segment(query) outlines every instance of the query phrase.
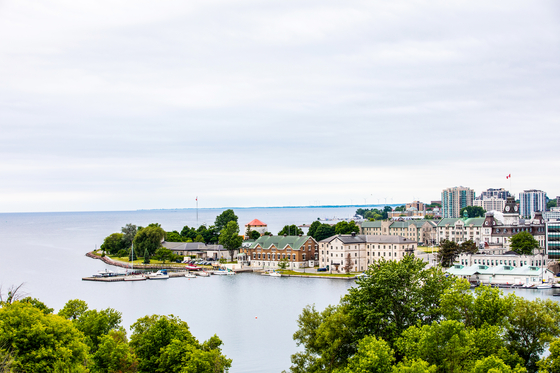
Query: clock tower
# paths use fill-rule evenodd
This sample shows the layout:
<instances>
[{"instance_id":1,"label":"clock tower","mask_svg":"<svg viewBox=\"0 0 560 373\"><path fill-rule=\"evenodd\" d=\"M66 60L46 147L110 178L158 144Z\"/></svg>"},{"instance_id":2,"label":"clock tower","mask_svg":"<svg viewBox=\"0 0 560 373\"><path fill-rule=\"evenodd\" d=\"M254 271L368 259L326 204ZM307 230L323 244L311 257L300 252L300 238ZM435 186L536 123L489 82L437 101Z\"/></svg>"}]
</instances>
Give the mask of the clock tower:
<instances>
[{"instance_id":1,"label":"clock tower","mask_svg":"<svg viewBox=\"0 0 560 373\"><path fill-rule=\"evenodd\" d=\"M503 212L504 221L504 225L518 225L519 221L520 214L519 213L519 209L517 203L515 202L515 198L510 196L511 197L507 197L506 203Z\"/></svg>"}]
</instances>

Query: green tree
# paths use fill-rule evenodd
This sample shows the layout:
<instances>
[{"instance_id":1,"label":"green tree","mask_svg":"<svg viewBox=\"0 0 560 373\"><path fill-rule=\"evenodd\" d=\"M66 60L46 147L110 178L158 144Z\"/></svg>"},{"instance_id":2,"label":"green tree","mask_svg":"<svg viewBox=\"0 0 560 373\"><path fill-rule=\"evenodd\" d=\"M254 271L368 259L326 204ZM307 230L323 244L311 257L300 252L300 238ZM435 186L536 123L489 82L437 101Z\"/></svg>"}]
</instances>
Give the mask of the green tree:
<instances>
[{"instance_id":1,"label":"green tree","mask_svg":"<svg viewBox=\"0 0 560 373\"><path fill-rule=\"evenodd\" d=\"M308 236L314 237L316 236L314 236L317 229L321 224L319 220L315 220L317 221L313 221L310 226L307 233Z\"/></svg>"},{"instance_id":2,"label":"green tree","mask_svg":"<svg viewBox=\"0 0 560 373\"><path fill-rule=\"evenodd\" d=\"M350 253L348 253L345 259L344 264L344 270L346 274L350 273L353 267L353 265L352 258Z\"/></svg>"},{"instance_id":3,"label":"green tree","mask_svg":"<svg viewBox=\"0 0 560 373\"><path fill-rule=\"evenodd\" d=\"M356 284L343 299L343 304L347 305L350 315L356 322L356 335L361 338L370 335L384 339L391 346L407 327L419 324L429 324L442 316L439 306L440 299L445 290L451 285L452 281L440 267L426 268L427 263L422 260L407 255L400 261L388 261L382 260L375 266L370 266L366 276L356 280Z\"/></svg>"},{"instance_id":4,"label":"green tree","mask_svg":"<svg viewBox=\"0 0 560 373\"><path fill-rule=\"evenodd\" d=\"M134 248L139 252L143 252L148 251L150 255L153 255L158 248L161 247L161 243L165 235L165 231L160 227L156 225L151 224L147 227L143 228L139 229L139 230L134 239Z\"/></svg>"},{"instance_id":5,"label":"green tree","mask_svg":"<svg viewBox=\"0 0 560 373\"><path fill-rule=\"evenodd\" d=\"M464 323L467 327L482 328L484 324L501 327L506 326L508 319L515 301L515 294L509 294L506 298L500 289L487 286L479 286L473 292L470 288L470 283L464 279L456 279L454 283L448 288L444 292L441 298L440 307L442 313L447 320L455 320Z\"/></svg>"},{"instance_id":6,"label":"green tree","mask_svg":"<svg viewBox=\"0 0 560 373\"><path fill-rule=\"evenodd\" d=\"M193 227L194 228L189 228L188 226L184 226L180 234L185 239L189 239L193 240L196 238L197 234L197 230ZM202 226L200 227L204 227L206 226Z\"/></svg>"},{"instance_id":7,"label":"green tree","mask_svg":"<svg viewBox=\"0 0 560 373\"><path fill-rule=\"evenodd\" d=\"M88 309L88 305L85 301L78 299L69 300L64 306L58 313L58 315L66 319L71 320L76 320L82 316Z\"/></svg>"},{"instance_id":8,"label":"green tree","mask_svg":"<svg viewBox=\"0 0 560 373\"><path fill-rule=\"evenodd\" d=\"M150 264L150 255L148 250L146 249L145 248L143 260L143 264Z\"/></svg>"},{"instance_id":9,"label":"green tree","mask_svg":"<svg viewBox=\"0 0 560 373\"><path fill-rule=\"evenodd\" d=\"M185 242L187 238L179 234L179 232L175 231L171 231L173 232L166 232L166 236L165 240L168 242Z\"/></svg>"},{"instance_id":10,"label":"green tree","mask_svg":"<svg viewBox=\"0 0 560 373\"><path fill-rule=\"evenodd\" d=\"M261 237L261 234L257 231L254 230L250 232L249 238L255 240L256 240Z\"/></svg>"},{"instance_id":11,"label":"green tree","mask_svg":"<svg viewBox=\"0 0 560 373\"><path fill-rule=\"evenodd\" d=\"M506 338L510 351L516 352L519 356L525 360L527 368L529 372L536 372L539 359L550 343L556 338L560 337L560 303L547 299L543 299L537 298L531 301L516 296L512 311L509 317Z\"/></svg>"},{"instance_id":12,"label":"green tree","mask_svg":"<svg viewBox=\"0 0 560 373\"><path fill-rule=\"evenodd\" d=\"M315 232L315 236L312 237L317 241L320 241L327 238L332 236L335 235L335 231L334 227L328 224L323 223L319 226Z\"/></svg>"},{"instance_id":13,"label":"green tree","mask_svg":"<svg viewBox=\"0 0 560 373\"><path fill-rule=\"evenodd\" d=\"M238 217L237 217L232 209L227 209L217 216L215 220L215 224L214 224L217 231L221 234L222 230L226 228L229 222L234 221L237 225L238 221ZM239 225L238 227L238 233L239 231Z\"/></svg>"},{"instance_id":14,"label":"green tree","mask_svg":"<svg viewBox=\"0 0 560 373\"><path fill-rule=\"evenodd\" d=\"M398 211L396 212L400 211L404 212L406 209L405 205L402 205L397 207L393 210L396 211Z\"/></svg>"},{"instance_id":15,"label":"green tree","mask_svg":"<svg viewBox=\"0 0 560 373\"><path fill-rule=\"evenodd\" d=\"M541 360L537 363L540 373L549 373L560 372L560 339L556 339L550 344L549 351L549 355Z\"/></svg>"},{"instance_id":16,"label":"green tree","mask_svg":"<svg viewBox=\"0 0 560 373\"><path fill-rule=\"evenodd\" d=\"M367 336L359 341L357 351L348 361L346 368L341 372L348 373L362 372L383 373L392 373L392 365L395 360L394 352L386 342L373 336Z\"/></svg>"},{"instance_id":17,"label":"green tree","mask_svg":"<svg viewBox=\"0 0 560 373\"><path fill-rule=\"evenodd\" d=\"M117 254L121 249L126 249L123 243L124 234L120 233L113 233L105 238L103 244L99 247L106 252L111 255Z\"/></svg>"},{"instance_id":18,"label":"green tree","mask_svg":"<svg viewBox=\"0 0 560 373\"><path fill-rule=\"evenodd\" d=\"M89 347L91 352L97 351L101 337L108 334L112 330L116 330L120 328L121 317L121 313L111 308L108 308L100 311L88 309L86 303L78 299L68 301L58 315L73 321L77 329L83 333L85 337L85 341Z\"/></svg>"},{"instance_id":19,"label":"green tree","mask_svg":"<svg viewBox=\"0 0 560 373\"><path fill-rule=\"evenodd\" d=\"M139 371L149 373L169 372L192 373L200 372L204 373L219 372L225 372L231 365L231 361L221 354L220 346L223 342L215 335L201 345L191 334L187 323L174 316L163 316L153 315L141 318L131 326L132 332L130 343L139 358Z\"/></svg>"},{"instance_id":20,"label":"green tree","mask_svg":"<svg viewBox=\"0 0 560 373\"><path fill-rule=\"evenodd\" d=\"M540 248L539 242L528 232L519 232L511 237L510 246L511 250L515 252L520 255L532 255L534 251Z\"/></svg>"},{"instance_id":21,"label":"green tree","mask_svg":"<svg viewBox=\"0 0 560 373\"><path fill-rule=\"evenodd\" d=\"M478 252L478 248L475 242L471 240L469 240L462 242L459 246L459 250L461 253L465 253L474 254Z\"/></svg>"},{"instance_id":22,"label":"green tree","mask_svg":"<svg viewBox=\"0 0 560 373\"><path fill-rule=\"evenodd\" d=\"M167 260L171 260L174 256L173 252L166 248L162 247L158 249L157 249L155 253L154 254L154 258L163 262L164 265Z\"/></svg>"},{"instance_id":23,"label":"green tree","mask_svg":"<svg viewBox=\"0 0 560 373\"><path fill-rule=\"evenodd\" d=\"M305 350L293 354L291 358L292 365L289 370L293 373L309 373L332 372L345 366L348 358L354 354L356 348L353 333L352 320L343 306L329 306L322 312L316 311L314 306L306 306L297 321L298 329L294 334L293 338L298 346L303 346Z\"/></svg>"},{"instance_id":24,"label":"green tree","mask_svg":"<svg viewBox=\"0 0 560 373\"><path fill-rule=\"evenodd\" d=\"M355 222L356 221L351 221L350 223L346 221L340 221L334 226L335 232L335 234L344 234L359 233L360 228L359 227Z\"/></svg>"},{"instance_id":25,"label":"green tree","mask_svg":"<svg viewBox=\"0 0 560 373\"><path fill-rule=\"evenodd\" d=\"M461 208L460 212L460 216L463 217L464 215L464 211L467 211L468 218L484 217L486 213L486 212L482 207L478 206L469 206Z\"/></svg>"},{"instance_id":26,"label":"green tree","mask_svg":"<svg viewBox=\"0 0 560 373\"><path fill-rule=\"evenodd\" d=\"M121 230L123 234L122 240L122 244L123 248L128 249L130 248L133 242L135 236L137 232L137 228L136 225L131 224L127 224L126 226L121 228Z\"/></svg>"},{"instance_id":27,"label":"green tree","mask_svg":"<svg viewBox=\"0 0 560 373\"><path fill-rule=\"evenodd\" d=\"M302 229L298 227L294 224L290 225L285 225L282 229L282 230L278 232L278 236L287 235L295 236L299 235L303 235L303 233Z\"/></svg>"},{"instance_id":28,"label":"green tree","mask_svg":"<svg viewBox=\"0 0 560 373\"><path fill-rule=\"evenodd\" d=\"M28 297L23 298L19 301L21 302L28 303L40 310L45 314L49 314L53 313L54 309L47 306L42 302L36 298L32 298L28 296Z\"/></svg>"},{"instance_id":29,"label":"green tree","mask_svg":"<svg viewBox=\"0 0 560 373\"><path fill-rule=\"evenodd\" d=\"M547 203L547 210L549 210L553 207L558 207L557 204L557 200L555 199L550 199Z\"/></svg>"},{"instance_id":30,"label":"green tree","mask_svg":"<svg viewBox=\"0 0 560 373\"><path fill-rule=\"evenodd\" d=\"M288 266L289 263L287 259L285 258L280 261L279 260L278 266L280 269L285 270Z\"/></svg>"},{"instance_id":31,"label":"green tree","mask_svg":"<svg viewBox=\"0 0 560 373\"><path fill-rule=\"evenodd\" d=\"M115 372L126 373L133 373L137 372L138 364L138 360L132 349L128 344L126 333L122 330L112 330L106 335L101 336L99 343L99 347L96 352L92 355L92 360L94 364L91 369L91 373L111 373Z\"/></svg>"},{"instance_id":32,"label":"green tree","mask_svg":"<svg viewBox=\"0 0 560 373\"><path fill-rule=\"evenodd\" d=\"M444 239L440 243L440 245L437 257L440 264L444 267L450 267L454 264L455 259L460 253L461 251L459 246L456 242Z\"/></svg>"},{"instance_id":33,"label":"green tree","mask_svg":"<svg viewBox=\"0 0 560 373\"><path fill-rule=\"evenodd\" d=\"M239 234L239 227L236 221L229 221L224 229L220 233L219 239L219 243L230 252L230 255L233 261L234 256L234 252L241 247L243 239Z\"/></svg>"},{"instance_id":34,"label":"green tree","mask_svg":"<svg viewBox=\"0 0 560 373\"><path fill-rule=\"evenodd\" d=\"M200 234L196 234L198 235L196 236L193 242L199 242L204 243L205 241L204 237Z\"/></svg>"},{"instance_id":35,"label":"green tree","mask_svg":"<svg viewBox=\"0 0 560 373\"><path fill-rule=\"evenodd\" d=\"M472 373L525 373L528 371L526 369L518 365L513 369L508 365L500 358L496 356L492 355L475 362Z\"/></svg>"},{"instance_id":36,"label":"green tree","mask_svg":"<svg viewBox=\"0 0 560 373\"><path fill-rule=\"evenodd\" d=\"M0 308L0 346L9 346L13 355L13 367L16 372L87 372L86 365L88 348L84 341L84 336L71 322L57 315L50 313L46 314L41 310L29 303L17 301Z\"/></svg>"},{"instance_id":37,"label":"green tree","mask_svg":"<svg viewBox=\"0 0 560 373\"><path fill-rule=\"evenodd\" d=\"M421 359L410 360L405 357L405 359L397 364L397 365L393 367L392 373L436 373L438 368L434 365L431 365L425 361Z\"/></svg>"}]
</instances>

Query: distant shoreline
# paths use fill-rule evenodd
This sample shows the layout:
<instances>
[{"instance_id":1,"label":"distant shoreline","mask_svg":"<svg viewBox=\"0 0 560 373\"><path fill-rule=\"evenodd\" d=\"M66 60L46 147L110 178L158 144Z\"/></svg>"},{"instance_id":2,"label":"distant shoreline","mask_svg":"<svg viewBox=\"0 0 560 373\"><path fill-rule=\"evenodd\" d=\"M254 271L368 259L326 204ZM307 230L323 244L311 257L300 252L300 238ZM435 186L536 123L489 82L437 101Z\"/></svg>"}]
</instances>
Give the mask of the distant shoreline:
<instances>
[{"instance_id":1,"label":"distant shoreline","mask_svg":"<svg viewBox=\"0 0 560 373\"><path fill-rule=\"evenodd\" d=\"M395 207L403 205L405 203L393 203L391 204L383 204L349 205L328 205L306 206L276 206L266 207L262 206L246 207L202 207L197 210L223 210L230 209L236 210L259 209L302 209L315 208L319 209L328 208L377 208L387 206ZM197 208L192 207L190 208L172 208L150 209L122 210L106 210L62 211L47 211L25 212L0 212L0 215L5 214L41 214L64 213L104 213L127 212L152 211L175 211L196 210Z\"/></svg>"}]
</instances>

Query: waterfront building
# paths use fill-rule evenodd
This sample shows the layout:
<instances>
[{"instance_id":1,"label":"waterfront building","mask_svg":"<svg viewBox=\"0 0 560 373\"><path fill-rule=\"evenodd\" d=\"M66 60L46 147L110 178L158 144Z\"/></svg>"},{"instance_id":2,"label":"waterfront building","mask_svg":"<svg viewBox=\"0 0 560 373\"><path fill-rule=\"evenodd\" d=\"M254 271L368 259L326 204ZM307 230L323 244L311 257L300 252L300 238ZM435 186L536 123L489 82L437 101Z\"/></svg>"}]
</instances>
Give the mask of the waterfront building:
<instances>
[{"instance_id":1,"label":"waterfront building","mask_svg":"<svg viewBox=\"0 0 560 373\"><path fill-rule=\"evenodd\" d=\"M438 222L436 230L437 230L437 244L440 244L444 240L452 241L459 244L469 240L471 240L477 244L477 246L481 246L482 241L482 228L485 218L445 218Z\"/></svg>"},{"instance_id":2,"label":"waterfront building","mask_svg":"<svg viewBox=\"0 0 560 373\"><path fill-rule=\"evenodd\" d=\"M455 276L466 279L472 283L491 285L519 285L527 287L535 287L544 283L554 284L554 273L548 269L536 266L526 265L522 266L502 265L492 266L477 264L469 266L457 264L447 270L446 272ZM513 262L517 259L502 259L501 262ZM519 262L522 260L517 260Z\"/></svg>"},{"instance_id":3,"label":"waterfront building","mask_svg":"<svg viewBox=\"0 0 560 373\"><path fill-rule=\"evenodd\" d=\"M436 240L437 235L436 230L436 223L432 220L408 220L402 221L366 221L361 224L360 233L366 235L398 235L416 242L426 244L426 245L433 244Z\"/></svg>"},{"instance_id":4,"label":"waterfront building","mask_svg":"<svg viewBox=\"0 0 560 373\"><path fill-rule=\"evenodd\" d=\"M546 224L546 251L549 259L560 260L560 220L555 221L548 221Z\"/></svg>"},{"instance_id":5,"label":"waterfront building","mask_svg":"<svg viewBox=\"0 0 560 373\"><path fill-rule=\"evenodd\" d=\"M489 197L477 197L474 201L473 205L481 207L486 211L501 211L505 208L506 200L495 196Z\"/></svg>"},{"instance_id":6,"label":"waterfront building","mask_svg":"<svg viewBox=\"0 0 560 373\"><path fill-rule=\"evenodd\" d=\"M519 255L512 251L507 251L497 254L493 254L485 252L479 252L475 254L465 253L460 254L455 261L456 263L464 266L481 265L492 267L504 265L506 266L519 267L529 266L534 267L546 267L548 262L545 253L536 253L532 255Z\"/></svg>"},{"instance_id":7,"label":"waterfront building","mask_svg":"<svg viewBox=\"0 0 560 373\"><path fill-rule=\"evenodd\" d=\"M223 258L229 261L232 259L229 251L221 245L210 245L199 242L163 242L162 246L172 251L175 255L186 256L194 256L198 258L208 259L209 258L216 260ZM138 256L142 256L140 253Z\"/></svg>"},{"instance_id":8,"label":"waterfront building","mask_svg":"<svg viewBox=\"0 0 560 373\"><path fill-rule=\"evenodd\" d=\"M406 255L413 255L418 243L414 241L401 236L391 235L357 235L353 233L349 235L336 235L319 241L319 265L324 268L328 265L330 270L334 272L343 272L348 260L351 260L351 271L361 271L365 270L372 264L380 260L400 260Z\"/></svg>"},{"instance_id":9,"label":"waterfront building","mask_svg":"<svg viewBox=\"0 0 560 373\"><path fill-rule=\"evenodd\" d=\"M250 237L246 237L247 233L248 230L255 231L259 232L262 235L267 232L267 224L266 224L261 221L257 219L255 219L250 222L246 224L245 225L244 235L244 239L246 239Z\"/></svg>"},{"instance_id":10,"label":"waterfront building","mask_svg":"<svg viewBox=\"0 0 560 373\"><path fill-rule=\"evenodd\" d=\"M467 187L458 186L460 187L445 188L442 192L442 200L443 218L456 218L460 217L460 210L465 207L469 206L473 206L473 202L475 198L475 191Z\"/></svg>"},{"instance_id":11,"label":"waterfront building","mask_svg":"<svg viewBox=\"0 0 560 373\"><path fill-rule=\"evenodd\" d=\"M503 212L503 222L494 217L494 213L490 212L486 214L484 221L484 227L482 231L482 241L484 244L484 249L491 252L508 251L510 246L511 237L516 234L522 232L528 232L538 241L541 248L545 249L545 224L541 212L536 212L533 219L521 219L519 209L515 201L514 197L508 197Z\"/></svg>"},{"instance_id":12,"label":"waterfront building","mask_svg":"<svg viewBox=\"0 0 560 373\"><path fill-rule=\"evenodd\" d=\"M539 211L541 212L546 211L546 193L540 190L531 189L529 190L525 190L519 194L520 206L519 206L521 217L526 218L531 218L535 212Z\"/></svg>"},{"instance_id":13,"label":"waterfront building","mask_svg":"<svg viewBox=\"0 0 560 373\"><path fill-rule=\"evenodd\" d=\"M285 260L289 261L287 269L295 269L315 266L318 260L318 244L316 240L309 236L270 236L266 235L259 238L248 247L241 247L240 253L245 254L246 258L245 262L252 267L268 269L277 269L280 261Z\"/></svg>"}]
</instances>

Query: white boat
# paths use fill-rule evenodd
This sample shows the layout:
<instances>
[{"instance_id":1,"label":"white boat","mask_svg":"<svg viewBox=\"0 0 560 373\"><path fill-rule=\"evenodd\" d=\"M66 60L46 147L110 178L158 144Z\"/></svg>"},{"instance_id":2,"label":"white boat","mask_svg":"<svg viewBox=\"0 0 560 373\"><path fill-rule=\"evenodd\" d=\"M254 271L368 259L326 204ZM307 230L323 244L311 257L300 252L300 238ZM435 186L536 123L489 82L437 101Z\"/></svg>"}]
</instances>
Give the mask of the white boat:
<instances>
[{"instance_id":1,"label":"white boat","mask_svg":"<svg viewBox=\"0 0 560 373\"><path fill-rule=\"evenodd\" d=\"M233 271L228 269L229 270L217 270L212 273L215 275L233 275L237 274Z\"/></svg>"},{"instance_id":2,"label":"white boat","mask_svg":"<svg viewBox=\"0 0 560 373\"><path fill-rule=\"evenodd\" d=\"M538 289L552 289L552 285L550 284L549 284L544 283L535 287Z\"/></svg>"},{"instance_id":3,"label":"white boat","mask_svg":"<svg viewBox=\"0 0 560 373\"><path fill-rule=\"evenodd\" d=\"M197 276L192 273L188 272L184 275L186 278L196 278Z\"/></svg>"},{"instance_id":4,"label":"white boat","mask_svg":"<svg viewBox=\"0 0 560 373\"><path fill-rule=\"evenodd\" d=\"M93 275L92 277L112 277L117 275L118 274L114 272L107 269L103 269L105 270L98 271L98 273Z\"/></svg>"},{"instance_id":5,"label":"white boat","mask_svg":"<svg viewBox=\"0 0 560 373\"><path fill-rule=\"evenodd\" d=\"M148 279L143 275L139 274L137 275L128 275L124 277L124 281L144 281Z\"/></svg>"},{"instance_id":6,"label":"white boat","mask_svg":"<svg viewBox=\"0 0 560 373\"><path fill-rule=\"evenodd\" d=\"M157 272L153 273L147 275L147 278L151 280L162 279L169 279L169 275L168 275L166 270L158 270Z\"/></svg>"},{"instance_id":7,"label":"white boat","mask_svg":"<svg viewBox=\"0 0 560 373\"><path fill-rule=\"evenodd\" d=\"M209 277L210 275L210 273L205 271L199 271L201 272L196 272L196 275L202 277Z\"/></svg>"},{"instance_id":8,"label":"white boat","mask_svg":"<svg viewBox=\"0 0 560 373\"><path fill-rule=\"evenodd\" d=\"M272 271L269 275L269 276L274 277L281 277L281 274L275 271Z\"/></svg>"}]
</instances>

